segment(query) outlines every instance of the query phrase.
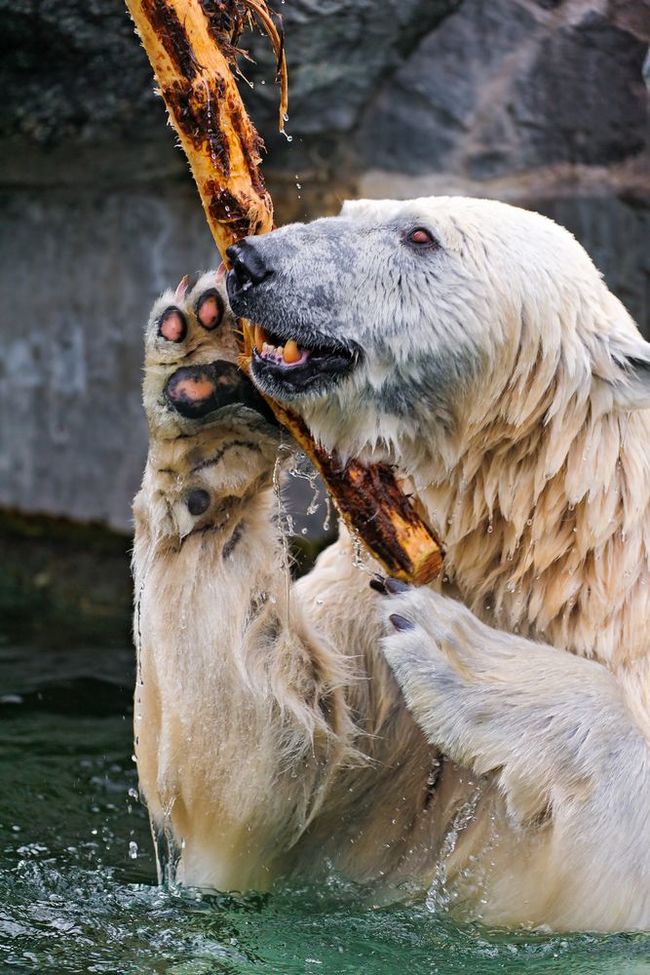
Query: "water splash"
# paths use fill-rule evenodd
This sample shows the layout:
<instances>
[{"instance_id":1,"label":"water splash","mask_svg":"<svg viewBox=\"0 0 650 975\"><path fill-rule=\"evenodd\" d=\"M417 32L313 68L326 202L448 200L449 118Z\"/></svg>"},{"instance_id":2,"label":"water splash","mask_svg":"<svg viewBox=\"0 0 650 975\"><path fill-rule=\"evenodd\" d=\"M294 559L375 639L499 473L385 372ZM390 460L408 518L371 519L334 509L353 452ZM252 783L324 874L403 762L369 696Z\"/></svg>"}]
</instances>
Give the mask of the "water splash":
<instances>
[{"instance_id":1,"label":"water splash","mask_svg":"<svg viewBox=\"0 0 650 975\"><path fill-rule=\"evenodd\" d=\"M312 497L306 509L305 513L308 517L314 515L320 506L321 498L321 491L318 473L314 470L305 453L299 452L296 457L294 464L289 473L291 477L308 483L312 492Z\"/></svg>"},{"instance_id":2,"label":"water splash","mask_svg":"<svg viewBox=\"0 0 650 975\"><path fill-rule=\"evenodd\" d=\"M64 715L33 707L13 706L0 725L0 844L0 971L72 975L83 972L107 975L246 975L253 973L400 975L404 970L430 975L552 975L639 975L647 970L650 939L645 936L552 935L522 931L491 931L476 924L457 924L442 910L432 916L417 897L401 904L330 874L319 884L284 883L268 895L240 895L156 885L146 813L141 805L126 814L126 798L135 798L135 772L129 761L131 733L122 702L111 716L91 714L96 691L77 714L79 694L71 694ZM0 675L0 684L9 691L24 692L27 667L32 667L35 687L48 664L46 655L32 651L20 665L23 682L9 674L16 656L12 647ZM52 673L97 667L97 646L54 659ZM114 678L123 682L131 652L115 655ZM129 841L138 843L138 858L128 857Z\"/></svg>"},{"instance_id":3,"label":"water splash","mask_svg":"<svg viewBox=\"0 0 650 975\"><path fill-rule=\"evenodd\" d=\"M273 490L276 501L276 514L282 549L282 566L285 578L285 607L286 615L285 622L288 628L290 621L291 573L290 571L291 559L289 540L295 533L293 520L285 505L281 479L281 473L286 461L281 454L290 452L290 448L281 445L275 460L272 478Z\"/></svg>"},{"instance_id":4,"label":"water splash","mask_svg":"<svg viewBox=\"0 0 650 975\"><path fill-rule=\"evenodd\" d=\"M484 782L477 785L468 798L456 812L442 842L439 857L436 866L433 880L426 897L426 909L434 914L448 911L454 899L454 893L448 889L448 867L450 859L455 851L460 835L474 820L477 808L484 791Z\"/></svg>"}]
</instances>

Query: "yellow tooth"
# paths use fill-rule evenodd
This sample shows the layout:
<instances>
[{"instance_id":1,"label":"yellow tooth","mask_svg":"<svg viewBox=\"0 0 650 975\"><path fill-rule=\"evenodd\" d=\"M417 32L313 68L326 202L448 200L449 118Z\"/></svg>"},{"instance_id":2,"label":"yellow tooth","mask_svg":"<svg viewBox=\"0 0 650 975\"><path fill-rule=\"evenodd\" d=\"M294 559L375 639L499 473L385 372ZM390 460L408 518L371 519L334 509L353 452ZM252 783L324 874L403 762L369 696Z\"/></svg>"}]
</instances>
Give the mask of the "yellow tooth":
<instances>
[{"instance_id":1,"label":"yellow tooth","mask_svg":"<svg viewBox=\"0 0 650 975\"><path fill-rule=\"evenodd\" d=\"M286 342L284 347L283 354L284 361L290 364L297 362L301 357L301 352L295 340L291 339Z\"/></svg>"},{"instance_id":2,"label":"yellow tooth","mask_svg":"<svg viewBox=\"0 0 650 975\"><path fill-rule=\"evenodd\" d=\"M276 346L276 351L282 359L284 356L284 347L282 346L278 346L277 348Z\"/></svg>"},{"instance_id":3,"label":"yellow tooth","mask_svg":"<svg viewBox=\"0 0 650 975\"><path fill-rule=\"evenodd\" d=\"M258 353L262 353L265 337L265 332L260 326L256 324L254 328L254 344L256 349Z\"/></svg>"}]
</instances>

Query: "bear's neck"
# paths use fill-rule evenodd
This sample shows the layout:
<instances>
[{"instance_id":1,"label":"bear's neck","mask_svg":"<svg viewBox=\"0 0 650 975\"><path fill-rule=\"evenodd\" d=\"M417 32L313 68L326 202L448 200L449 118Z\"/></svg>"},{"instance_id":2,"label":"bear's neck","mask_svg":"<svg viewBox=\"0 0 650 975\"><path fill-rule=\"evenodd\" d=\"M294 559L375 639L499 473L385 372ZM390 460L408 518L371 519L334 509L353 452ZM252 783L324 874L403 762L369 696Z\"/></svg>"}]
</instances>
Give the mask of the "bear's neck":
<instances>
[{"instance_id":1,"label":"bear's neck","mask_svg":"<svg viewBox=\"0 0 650 975\"><path fill-rule=\"evenodd\" d=\"M469 432L450 467L449 458L431 457L413 472L416 489L446 548L445 571L466 604L485 621L511 632L519 632L585 656L597 658L615 671L650 656L650 631L648 623L650 604L650 460L647 447L650 435L650 412L610 413L594 418L588 402L572 407L546 424L538 420L513 429L495 421Z\"/></svg>"}]
</instances>

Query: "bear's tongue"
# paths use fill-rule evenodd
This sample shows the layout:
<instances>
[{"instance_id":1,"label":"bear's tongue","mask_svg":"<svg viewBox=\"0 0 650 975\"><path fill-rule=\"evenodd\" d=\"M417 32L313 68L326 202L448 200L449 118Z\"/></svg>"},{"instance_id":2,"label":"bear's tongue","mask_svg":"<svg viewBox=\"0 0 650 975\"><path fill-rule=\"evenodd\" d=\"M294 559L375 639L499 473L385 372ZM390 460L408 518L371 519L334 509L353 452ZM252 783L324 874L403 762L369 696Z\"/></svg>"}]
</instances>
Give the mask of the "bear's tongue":
<instances>
[{"instance_id":1,"label":"bear's tongue","mask_svg":"<svg viewBox=\"0 0 650 975\"><path fill-rule=\"evenodd\" d=\"M295 339L289 339L282 345L276 346L270 342L268 333L259 325L255 325L254 332L254 345L258 354L262 359L289 367L293 367L304 364L310 356L310 350L300 348Z\"/></svg>"}]
</instances>

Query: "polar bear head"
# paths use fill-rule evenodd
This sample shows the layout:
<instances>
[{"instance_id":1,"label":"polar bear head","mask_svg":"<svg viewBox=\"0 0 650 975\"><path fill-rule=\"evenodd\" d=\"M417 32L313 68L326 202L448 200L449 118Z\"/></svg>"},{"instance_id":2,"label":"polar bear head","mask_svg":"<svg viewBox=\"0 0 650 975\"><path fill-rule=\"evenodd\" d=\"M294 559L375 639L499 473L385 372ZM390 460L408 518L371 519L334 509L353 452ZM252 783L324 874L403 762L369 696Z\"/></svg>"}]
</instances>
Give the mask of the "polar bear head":
<instances>
[{"instance_id":1,"label":"polar bear head","mask_svg":"<svg viewBox=\"0 0 650 975\"><path fill-rule=\"evenodd\" d=\"M576 397L592 397L594 411L650 406L650 348L619 301L609 292L587 254L569 232L539 214L490 200L443 197L407 201L357 201L344 204L340 216L290 225L262 237L247 238L229 251L233 266L227 285L234 313L258 324L252 367L254 381L270 396L293 404L325 447L369 459L397 460L408 470L434 452L438 466L453 464L468 438L487 425L499 424L506 439L519 425L546 421Z\"/></svg>"}]
</instances>

